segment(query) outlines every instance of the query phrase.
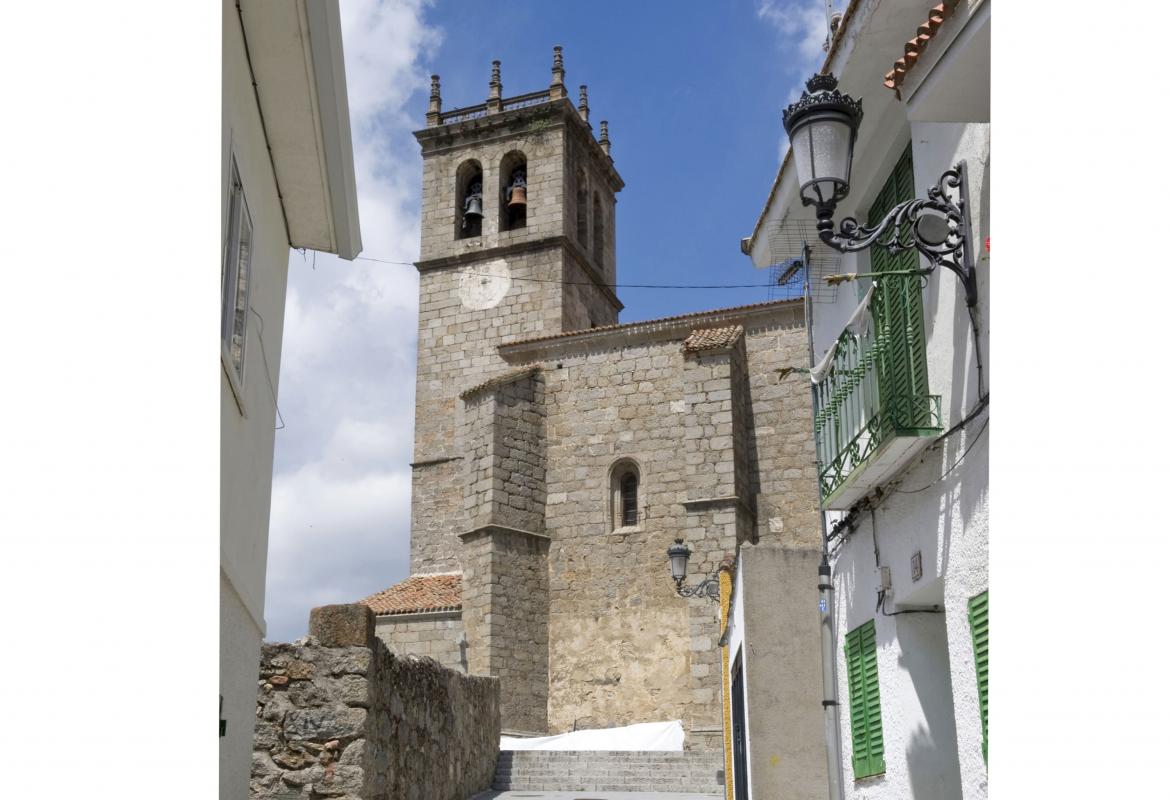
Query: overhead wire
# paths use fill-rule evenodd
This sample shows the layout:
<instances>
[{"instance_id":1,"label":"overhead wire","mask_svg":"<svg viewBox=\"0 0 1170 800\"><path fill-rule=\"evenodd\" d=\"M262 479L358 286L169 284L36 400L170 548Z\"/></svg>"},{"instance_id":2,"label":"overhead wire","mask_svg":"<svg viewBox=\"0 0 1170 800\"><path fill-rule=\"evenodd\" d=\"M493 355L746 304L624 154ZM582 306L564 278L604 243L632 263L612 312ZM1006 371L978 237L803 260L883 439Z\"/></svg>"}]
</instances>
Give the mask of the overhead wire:
<instances>
[{"instance_id":1,"label":"overhead wire","mask_svg":"<svg viewBox=\"0 0 1170 800\"><path fill-rule=\"evenodd\" d=\"M511 280L567 285L590 286L601 286L611 289L625 288L638 289L672 289L695 290L758 288L771 288L772 284L768 283L754 284L638 284L609 284L592 281L573 281L550 278L520 277L512 276ZM358 256L353 260L359 260L394 265L415 266L414 262L407 262L363 256ZM465 274L487 277L499 277L490 273L469 272Z\"/></svg>"},{"instance_id":2,"label":"overhead wire","mask_svg":"<svg viewBox=\"0 0 1170 800\"><path fill-rule=\"evenodd\" d=\"M265 374L273 401L277 416L280 421L280 425L274 429L279 430L286 428L286 426L279 408L276 395L270 373L270 369L267 360L263 337L264 319L255 308L249 305L251 312L257 316L259 320L259 327L258 336L260 343Z\"/></svg>"}]
</instances>

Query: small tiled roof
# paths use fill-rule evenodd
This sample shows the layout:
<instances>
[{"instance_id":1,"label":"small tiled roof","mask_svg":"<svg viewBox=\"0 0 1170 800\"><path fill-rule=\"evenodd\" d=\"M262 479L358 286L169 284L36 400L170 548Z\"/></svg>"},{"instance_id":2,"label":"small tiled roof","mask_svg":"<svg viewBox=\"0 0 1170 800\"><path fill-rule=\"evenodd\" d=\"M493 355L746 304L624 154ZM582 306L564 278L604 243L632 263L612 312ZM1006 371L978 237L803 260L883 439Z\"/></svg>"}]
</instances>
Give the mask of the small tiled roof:
<instances>
[{"instance_id":1,"label":"small tiled roof","mask_svg":"<svg viewBox=\"0 0 1170 800\"><path fill-rule=\"evenodd\" d=\"M905 55L896 61L893 69L884 76L884 85L895 92L896 99L901 100L900 89L904 81L906 73L911 69L943 23L952 13L956 0L946 0L931 8L927 19L917 28L917 36L906 43L904 50Z\"/></svg>"},{"instance_id":2,"label":"small tiled roof","mask_svg":"<svg viewBox=\"0 0 1170 800\"><path fill-rule=\"evenodd\" d=\"M460 397L466 399L484 390L497 388L528 376L540 370L540 364L531 364L520 368L494 377L461 392Z\"/></svg>"},{"instance_id":3,"label":"small tiled roof","mask_svg":"<svg viewBox=\"0 0 1170 800\"><path fill-rule=\"evenodd\" d=\"M682 348L684 353L696 353L710 350L723 349L730 347L740 338L744 330L743 325L736 325L709 329L695 329L685 340Z\"/></svg>"},{"instance_id":4,"label":"small tiled roof","mask_svg":"<svg viewBox=\"0 0 1170 800\"><path fill-rule=\"evenodd\" d=\"M377 615L401 614L457 610L461 609L462 573L443 573L441 574L415 575L382 591L360 600L359 604L368 606Z\"/></svg>"}]
</instances>

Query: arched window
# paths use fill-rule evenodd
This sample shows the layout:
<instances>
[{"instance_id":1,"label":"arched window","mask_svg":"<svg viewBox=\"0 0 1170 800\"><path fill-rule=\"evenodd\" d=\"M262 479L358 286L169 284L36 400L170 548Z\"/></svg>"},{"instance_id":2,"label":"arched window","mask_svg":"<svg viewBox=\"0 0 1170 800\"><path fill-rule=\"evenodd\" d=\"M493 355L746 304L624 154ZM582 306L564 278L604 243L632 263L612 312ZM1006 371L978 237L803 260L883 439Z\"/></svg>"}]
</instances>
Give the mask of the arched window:
<instances>
[{"instance_id":1,"label":"arched window","mask_svg":"<svg viewBox=\"0 0 1170 800\"><path fill-rule=\"evenodd\" d=\"M589 197L584 172L579 170L577 176L576 215L576 231L579 244L588 252L588 211Z\"/></svg>"},{"instance_id":2,"label":"arched window","mask_svg":"<svg viewBox=\"0 0 1170 800\"><path fill-rule=\"evenodd\" d=\"M500 230L505 231L526 227L527 207L531 201L527 189L527 168L525 155L519 151L511 151L502 158L500 166Z\"/></svg>"},{"instance_id":3,"label":"arched window","mask_svg":"<svg viewBox=\"0 0 1170 800\"><path fill-rule=\"evenodd\" d=\"M470 160L461 164L456 173L455 212L455 238L459 239L480 236L482 232L482 223L484 210L483 193L483 175L481 166L478 161Z\"/></svg>"},{"instance_id":4,"label":"arched window","mask_svg":"<svg viewBox=\"0 0 1170 800\"><path fill-rule=\"evenodd\" d=\"M622 478L620 484L621 520L623 526L633 526L638 523L638 479L636 473L628 472Z\"/></svg>"},{"instance_id":5,"label":"arched window","mask_svg":"<svg viewBox=\"0 0 1170 800\"><path fill-rule=\"evenodd\" d=\"M593 247L593 255L596 262L599 267L604 268L605 228L605 220L603 212L599 193L594 192L593 201L593 218L594 224Z\"/></svg>"},{"instance_id":6,"label":"arched window","mask_svg":"<svg viewBox=\"0 0 1170 800\"><path fill-rule=\"evenodd\" d=\"M639 526L641 516L639 492L640 480L640 472L636 461L624 457L612 465L610 474L611 512L611 530Z\"/></svg>"}]
</instances>

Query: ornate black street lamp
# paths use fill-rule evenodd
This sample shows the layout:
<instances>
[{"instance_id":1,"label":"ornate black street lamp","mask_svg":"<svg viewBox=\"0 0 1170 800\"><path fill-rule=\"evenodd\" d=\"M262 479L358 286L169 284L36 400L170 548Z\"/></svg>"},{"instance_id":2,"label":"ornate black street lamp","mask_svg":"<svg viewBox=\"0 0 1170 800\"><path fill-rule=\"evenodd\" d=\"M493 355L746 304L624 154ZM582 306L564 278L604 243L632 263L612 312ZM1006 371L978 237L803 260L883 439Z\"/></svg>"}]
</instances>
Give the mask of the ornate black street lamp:
<instances>
[{"instance_id":1,"label":"ornate black street lamp","mask_svg":"<svg viewBox=\"0 0 1170 800\"><path fill-rule=\"evenodd\" d=\"M675 540L675 544L668 548L667 554L670 562L672 577L676 584L676 590L679 595L685 597L703 596L717 600L719 596L719 582L717 573L707 577L697 585L690 587L682 585L687 575L687 565L691 552L681 538Z\"/></svg>"},{"instance_id":2,"label":"ornate black street lamp","mask_svg":"<svg viewBox=\"0 0 1170 800\"><path fill-rule=\"evenodd\" d=\"M896 205L875 227L861 226L853 216L842 219L839 232L832 229L836 205L848 195L854 146L862 117L861 102L840 91L832 74L817 74L808 80L802 96L783 111L783 122L790 139L802 205L815 205L818 235L823 242L839 252L857 252L875 245L895 254L915 247L932 264L920 274L931 274L939 265L956 273L965 289L968 307L976 304L976 287L971 259L965 162L961 161L941 175L936 185L928 190L926 199L915 198ZM951 190L958 190L958 200L951 198Z\"/></svg>"}]
</instances>

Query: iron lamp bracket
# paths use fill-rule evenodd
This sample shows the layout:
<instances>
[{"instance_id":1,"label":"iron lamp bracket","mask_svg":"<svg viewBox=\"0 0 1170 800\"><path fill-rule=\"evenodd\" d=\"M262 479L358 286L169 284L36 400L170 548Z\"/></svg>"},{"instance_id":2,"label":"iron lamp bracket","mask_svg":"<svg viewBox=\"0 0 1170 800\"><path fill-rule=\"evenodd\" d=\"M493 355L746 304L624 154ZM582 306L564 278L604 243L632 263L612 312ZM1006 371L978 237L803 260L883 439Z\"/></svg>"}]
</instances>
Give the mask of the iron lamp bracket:
<instances>
[{"instance_id":1,"label":"iron lamp bracket","mask_svg":"<svg viewBox=\"0 0 1170 800\"><path fill-rule=\"evenodd\" d=\"M974 266L972 262L968 188L965 161L961 161L941 174L937 184L929 188L925 199L916 198L897 204L875 227L862 226L853 216L841 220L839 232L833 230L834 203L816 203L818 237L827 245L841 253L856 252L879 246L892 254L915 248L931 265L921 273L928 275L941 266L955 273L964 288L967 305L973 308L978 300Z\"/></svg>"},{"instance_id":2,"label":"iron lamp bracket","mask_svg":"<svg viewBox=\"0 0 1170 800\"><path fill-rule=\"evenodd\" d=\"M697 585L691 586L685 586L682 579L675 579L677 593L681 596L687 598L700 596L715 600L719 600L720 592L718 574L709 576Z\"/></svg>"}]
</instances>

